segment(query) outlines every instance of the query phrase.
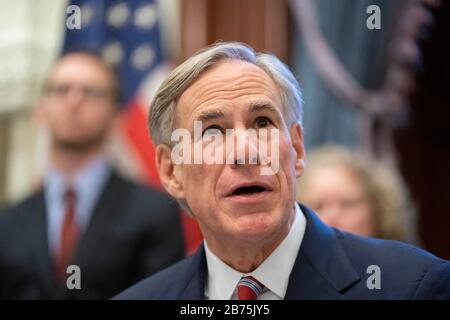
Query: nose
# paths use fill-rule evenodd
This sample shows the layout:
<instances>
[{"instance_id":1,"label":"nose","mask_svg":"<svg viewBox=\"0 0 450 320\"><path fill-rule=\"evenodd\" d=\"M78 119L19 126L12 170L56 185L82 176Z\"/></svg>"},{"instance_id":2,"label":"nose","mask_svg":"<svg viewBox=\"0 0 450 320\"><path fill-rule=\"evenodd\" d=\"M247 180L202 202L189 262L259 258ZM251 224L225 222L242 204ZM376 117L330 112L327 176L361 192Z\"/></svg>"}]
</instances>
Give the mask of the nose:
<instances>
[{"instance_id":1,"label":"nose","mask_svg":"<svg viewBox=\"0 0 450 320\"><path fill-rule=\"evenodd\" d=\"M260 158L258 149L258 145L256 131L253 130L235 129L231 138L233 143L233 148L229 148L231 153L227 154L227 163L231 164L233 168L250 165L256 165L260 164Z\"/></svg>"},{"instance_id":2,"label":"nose","mask_svg":"<svg viewBox=\"0 0 450 320\"><path fill-rule=\"evenodd\" d=\"M66 101L70 106L75 107L79 105L84 101L85 97L85 95L82 89L80 88L75 87L71 87L67 93L66 97Z\"/></svg>"}]
</instances>

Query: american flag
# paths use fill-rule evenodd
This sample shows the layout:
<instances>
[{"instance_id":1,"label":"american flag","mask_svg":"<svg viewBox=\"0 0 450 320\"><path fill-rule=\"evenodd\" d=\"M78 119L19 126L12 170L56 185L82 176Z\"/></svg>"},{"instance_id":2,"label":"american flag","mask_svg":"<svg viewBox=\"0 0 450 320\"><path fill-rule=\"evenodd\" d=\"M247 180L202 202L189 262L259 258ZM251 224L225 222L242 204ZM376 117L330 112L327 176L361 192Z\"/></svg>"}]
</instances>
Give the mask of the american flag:
<instances>
[{"instance_id":1,"label":"american flag","mask_svg":"<svg viewBox=\"0 0 450 320\"><path fill-rule=\"evenodd\" d=\"M104 59L116 69L121 82L121 92L123 108L121 126L123 136L129 155L139 167L139 171L144 175L144 180L157 188L161 187L154 160L154 147L149 137L146 120L149 106L152 96L170 68L164 56L160 36L159 12L157 2L153 0L71 0L69 5L73 5L80 9L81 28L66 29L63 52L74 50L86 50L100 53ZM181 214L186 242L186 250L188 254L192 253L202 239L196 222L185 214Z\"/></svg>"}]
</instances>

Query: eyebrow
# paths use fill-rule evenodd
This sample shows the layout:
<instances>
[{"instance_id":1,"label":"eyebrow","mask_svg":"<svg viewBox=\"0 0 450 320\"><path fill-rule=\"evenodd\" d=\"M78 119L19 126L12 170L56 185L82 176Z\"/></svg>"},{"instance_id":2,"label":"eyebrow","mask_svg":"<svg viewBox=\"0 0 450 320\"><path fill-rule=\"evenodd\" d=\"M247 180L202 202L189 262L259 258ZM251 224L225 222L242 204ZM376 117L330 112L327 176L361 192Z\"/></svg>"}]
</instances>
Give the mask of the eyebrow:
<instances>
[{"instance_id":1,"label":"eyebrow","mask_svg":"<svg viewBox=\"0 0 450 320\"><path fill-rule=\"evenodd\" d=\"M201 112L196 118L195 116L195 121L205 121L212 120L225 117L225 113L221 110L217 109L209 109L211 110L206 110Z\"/></svg>"},{"instance_id":2,"label":"eyebrow","mask_svg":"<svg viewBox=\"0 0 450 320\"><path fill-rule=\"evenodd\" d=\"M266 111L274 113L280 115L278 109L273 106L270 102L264 101L254 101L249 104L247 108L248 112L256 113L257 112ZM195 117L194 121L206 121L211 120L220 119L225 117L225 112L218 108L214 108L216 109L211 109L202 111L199 115Z\"/></svg>"},{"instance_id":3,"label":"eyebrow","mask_svg":"<svg viewBox=\"0 0 450 320\"><path fill-rule=\"evenodd\" d=\"M254 112L267 111L275 113L278 115L279 115L279 113L278 109L273 106L274 105L269 102L265 101L257 101L250 103L250 105L248 107L248 111L250 112Z\"/></svg>"}]
</instances>

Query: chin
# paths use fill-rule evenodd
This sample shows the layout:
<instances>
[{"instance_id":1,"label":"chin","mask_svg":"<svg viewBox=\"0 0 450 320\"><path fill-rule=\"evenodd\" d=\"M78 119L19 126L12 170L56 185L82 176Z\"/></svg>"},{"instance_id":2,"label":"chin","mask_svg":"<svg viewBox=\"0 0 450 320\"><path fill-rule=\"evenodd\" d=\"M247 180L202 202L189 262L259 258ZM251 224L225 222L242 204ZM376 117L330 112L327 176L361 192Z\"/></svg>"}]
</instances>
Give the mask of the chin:
<instances>
[{"instance_id":1,"label":"chin","mask_svg":"<svg viewBox=\"0 0 450 320\"><path fill-rule=\"evenodd\" d=\"M91 148L95 143L93 139L85 139L79 138L81 139L71 138L62 138L55 141L57 146L63 149L72 150L83 150Z\"/></svg>"},{"instance_id":2,"label":"chin","mask_svg":"<svg viewBox=\"0 0 450 320\"><path fill-rule=\"evenodd\" d=\"M263 239L273 233L276 228L276 222L270 220L266 213L254 213L256 214L251 214L241 217L238 222L239 223L238 230L235 232L242 237L248 239L254 239L258 240Z\"/></svg>"}]
</instances>

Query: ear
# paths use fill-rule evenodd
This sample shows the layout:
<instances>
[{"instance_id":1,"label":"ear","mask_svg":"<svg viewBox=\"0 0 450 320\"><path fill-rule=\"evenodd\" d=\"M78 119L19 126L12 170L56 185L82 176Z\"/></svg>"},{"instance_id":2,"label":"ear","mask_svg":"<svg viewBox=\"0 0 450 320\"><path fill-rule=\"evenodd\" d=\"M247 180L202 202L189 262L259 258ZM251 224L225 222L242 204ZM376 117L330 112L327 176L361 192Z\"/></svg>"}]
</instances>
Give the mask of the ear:
<instances>
[{"instance_id":1,"label":"ear","mask_svg":"<svg viewBox=\"0 0 450 320\"><path fill-rule=\"evenodd\" d=\"M162 184L168 193L173 197L177 199L185 199L185 194L182 183L182 176L181 167L173 163L171 159L171 150L169 146L164 144L161 144L156 147L156 162L157 168Z\"/></svg>"},{"instance_id":2,"label":"ear","mask_svg":"<svg viewBox=\"0 0 450 320\"><path fill-rule=\"evenodd\" d=\"M306 156L303 138L303 132L302 128L299 123L294 123L290 129L290 133L292 145L296 153L295 164L296 178L299 178L303 173L305 168L305 164Z\"/></svg>"}]
</instances>

